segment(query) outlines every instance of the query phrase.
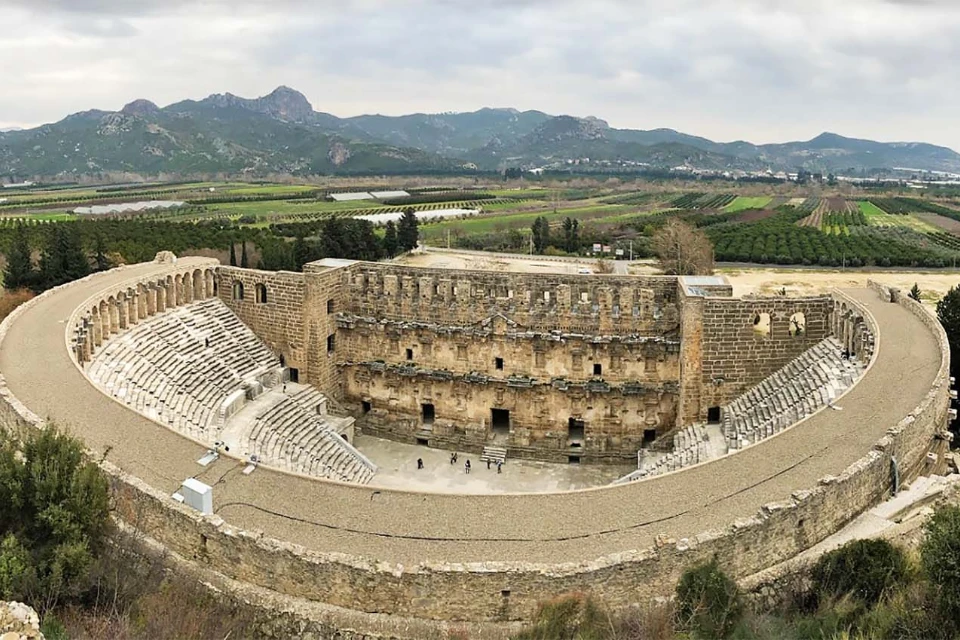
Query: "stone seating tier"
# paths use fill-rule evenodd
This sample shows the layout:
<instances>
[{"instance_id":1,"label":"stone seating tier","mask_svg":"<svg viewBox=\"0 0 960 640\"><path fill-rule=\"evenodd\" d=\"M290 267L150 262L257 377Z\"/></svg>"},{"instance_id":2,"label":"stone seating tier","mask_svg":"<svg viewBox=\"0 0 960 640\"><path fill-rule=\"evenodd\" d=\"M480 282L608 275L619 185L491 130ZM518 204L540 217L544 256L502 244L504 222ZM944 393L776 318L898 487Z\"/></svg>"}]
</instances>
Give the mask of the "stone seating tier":
<instances>
[{"instance_id":1,"label":"stone seating tier","mask_svg":"<svg viewBox=\"0 0 960 640\"><path fill-rule=\"evenodd\" d=\"M146 320L107 341L88 365L88 374L91 380L104 391L141 413L161 422L186 435L208 442L215 439L220 405L230 395L244 388L247 381L260 372L280 366L277 357L219 299L211 298L174 309Z\"/></svg>"}]
</instances>

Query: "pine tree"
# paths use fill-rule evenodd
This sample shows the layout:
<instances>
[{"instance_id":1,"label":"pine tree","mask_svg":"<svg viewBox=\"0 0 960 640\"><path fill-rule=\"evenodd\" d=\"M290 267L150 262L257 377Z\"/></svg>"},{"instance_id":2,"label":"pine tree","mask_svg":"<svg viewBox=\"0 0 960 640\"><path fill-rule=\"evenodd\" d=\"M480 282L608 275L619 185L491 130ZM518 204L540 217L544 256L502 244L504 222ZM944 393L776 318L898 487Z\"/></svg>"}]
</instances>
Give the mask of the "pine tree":
<instances>
[{"instance_id":1,"label":"pine tree","mask_svg":"<svg viewBox=\"0 0 960 640\"><path fill-rule=\"evenodd\" d=\"M39 289L49 289L63 282L65 278L63 264L58 248L58 237L61 233L60 229L60 225L56 225L48 234L41 252L40 260Z\"/></svg>"},{"instance_id":2,"label":"pine tree","mask_svg":"<svg viewBox=\"0 0 960 640\"><path fill-rule=\"evenodd\" d=\"M398 244L401 251L409 251L416 248L419 236L418 229L418 221L414 208L407 208L404 212L399 222L397 234L398 238Z\"/></svg>"},{"instance_id":3,"label":"pine tree","mask_svg":"<svg viewBox=\"0 0 960 640\"><path fill-rule=\"evenodd\" d=\"M40 284L42 289L47 289L84 277L90 273L90 265L81 243L79 228L74 224L56 224L48 235L41 255L40 274Z\"/></svg>"},{"instance_id":4,"label":"pine tree","mask_svg":"<svg viewBox=\"0 0 960 640\"><path fill-rule=\"evenodd\" d=\"M95 263L95 271L104 271L110 269L112 265L106 254L106 246L102 234L97 233L95 240L94 261Z\"/></svg>"},{"instance_id":5,"label":"pine tree","mask_svg":"<svg viewBox=\"0 0 960 640\"><path fill-rule=\"evenodd\" d=\"M91 271L89 259L83 248L79 227L76 223L67 225L60 225L62 230L59 242L59 247L63 257L65 277L68 282L87 276Z\"/></svg>"},{"instance_id":6,"label":"pine tree","mask_svg":"<svg viewBox=\"0 0 960 640\"><path fill-rule=\"evenodd\" d=\"M241 250L240 267L243 268L248 268L248 259L246 245L245 241L243 241L241 246L242 246Z\"/></svg>"},{"instance_id":7,"label":"pine tree","mask_svg":"<svg viewBox=\"0 0 960 640\"><path fill-rule=\"evenodd\" d=\"M231 241L230 248L230 253L229 262L230 266L236 267L237 265L236 253L235 248L235 244Z\"/></svg>"},{"instance_id":8,"label":"pine tree","mask_svg":"<svg viewBox=\"0 0 960 640\"><path fill-rule=\"evenodd\" d=\"M304 265L313 260L313 251L311 246L302 235L298 235L295 240L293 247L293 257L295 265L295 269L298 271L302 271Z\"/></svg>"},{"instance_id":9,"label":"pine tree","mask_svg":"<svg viewBox=\"0 0 960 640\"><path fill-rule=\"evenodd\" d=\"M397 229L395 223L391 220L386 223L383 244L385 252L388 257L394 257L398 252L398 244Z\"/></svg>"},{"instance_id":10,"label":"pine tree","mask_svg":"<svg viewBox=\"0 0 960 640\"><path fill-rule=\"evenodd\" d=\"M916 282L909 291L909 297L918 302L921 302L921 291Z\"/></svg>"},{"instance_id":11,"label":"pine tree","mask_svg":"<svg viewBox=\"0 0 960 640\"><path fill-rule=\"evenodd\" d=\"M31 259L31 252L25 226L18 223L13 236L11 247L7 254L7 264L4 270L4 286L9 289L13 289L32 286L35 281L35 275Z\"/></svg>"}]
</instances>

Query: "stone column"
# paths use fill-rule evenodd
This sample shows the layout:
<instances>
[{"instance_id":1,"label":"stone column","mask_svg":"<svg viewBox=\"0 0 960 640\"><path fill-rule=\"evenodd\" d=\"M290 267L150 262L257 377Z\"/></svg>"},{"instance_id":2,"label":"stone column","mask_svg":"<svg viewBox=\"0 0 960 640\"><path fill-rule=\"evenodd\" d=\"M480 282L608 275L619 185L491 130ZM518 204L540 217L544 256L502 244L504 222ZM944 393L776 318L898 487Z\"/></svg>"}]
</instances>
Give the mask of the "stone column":
<instances>
[{"instance_id":1,"label":"stone column","mask_svg":"<svg viewBox=\"0 0 960 640\"><path fill-rule=\"evenodd\" d=\"M112 302L108 302L108 309L110 316L110 333L111 335L119 332L120 328L119 303L115 297Z\"/></svg>"}]
</instances>

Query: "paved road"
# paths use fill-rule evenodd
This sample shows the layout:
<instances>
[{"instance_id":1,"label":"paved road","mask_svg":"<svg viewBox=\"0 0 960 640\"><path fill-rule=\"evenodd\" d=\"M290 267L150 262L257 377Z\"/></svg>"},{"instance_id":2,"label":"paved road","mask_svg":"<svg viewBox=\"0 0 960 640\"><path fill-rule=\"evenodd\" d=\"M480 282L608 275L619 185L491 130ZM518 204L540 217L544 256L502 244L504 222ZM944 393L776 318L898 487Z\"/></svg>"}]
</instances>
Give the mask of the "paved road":
<instances>
[{"instance_id":1,"label":"paved road","mask_svg":"<svg viewBox=\"0 0 960 640\"><path fill-rule=\"evenodd\" d=\"M204 449L103 396L71 363L64 344L65 320L80 302L105 285L149 270L151 266L138 266L78 284L35 305L15 323L0 348L0 367L12 391L34 411L67 426L97 452L110 448L109 460L171 494L185 477L196 476L215 487L215 509L231 524L302 544L317 551L336 551L410 565L430 561L523 560L537 562L580 562L618 551L647 548L660 532L678 538L729 525L737 518L754 514L763 504L788 498L795 489L814 486L821 476L836 474L866 453L886 430L915 407L930 387L941 360L935 340L919 320L897 305L883 302L868 289L847 292L868 305L882 328L877 364L842 401L843 412L827 411L761 445L687 471L622 486L573 493L484 496L427 495L315 481L261 469L249 476L240 475L241 464L223 459L204 470L194 463Z\"/></svg>"}]
</instances>

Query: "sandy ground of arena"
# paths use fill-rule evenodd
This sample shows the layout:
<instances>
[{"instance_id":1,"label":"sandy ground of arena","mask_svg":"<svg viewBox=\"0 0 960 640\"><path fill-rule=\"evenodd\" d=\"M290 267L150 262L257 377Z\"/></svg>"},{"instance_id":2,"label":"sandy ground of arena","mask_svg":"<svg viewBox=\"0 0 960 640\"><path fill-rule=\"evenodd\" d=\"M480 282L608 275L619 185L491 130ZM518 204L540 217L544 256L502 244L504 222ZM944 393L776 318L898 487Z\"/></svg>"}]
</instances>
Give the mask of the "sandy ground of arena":
<instances>
[{"instance_id":1,"label":"sandy ground of arena","mask_svg":"<svg viewBox=\"0 0 960 640\"><path fill-rule=\"evenodd\" d=\"M847 290L873 313L882 329L875 365L841 401L843 412L823 411L775 437L733 455L679 472L621 486L556 494L467 495L427 494L319 481L262 468L247 477L241 473L244 463L224 457L204 469L196 465L205 448L109 399L95 388L73 364L64 342L65 320L86 298L108 286L151 273L158 267L148 263L102 274L39 300L14 322L0 348L0 367L12 393L36 413L67 427L96 452L108 452L107 459L170 495L185 478L195 476L214 487L214 509L230 524L319 551L339 552L408 565L431 561L464 562L480 561L579 562L618 552L652 547L660 534L680 539L725 527L769 503L789 499L794 490L815 486L821 477L838 474L861 457L893 426L916 407L930 388L942 358L934 337L915 316L866 289Z\"/></svg>"}]
</instances>

